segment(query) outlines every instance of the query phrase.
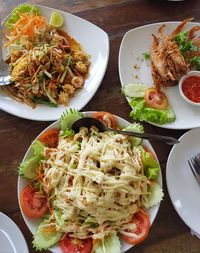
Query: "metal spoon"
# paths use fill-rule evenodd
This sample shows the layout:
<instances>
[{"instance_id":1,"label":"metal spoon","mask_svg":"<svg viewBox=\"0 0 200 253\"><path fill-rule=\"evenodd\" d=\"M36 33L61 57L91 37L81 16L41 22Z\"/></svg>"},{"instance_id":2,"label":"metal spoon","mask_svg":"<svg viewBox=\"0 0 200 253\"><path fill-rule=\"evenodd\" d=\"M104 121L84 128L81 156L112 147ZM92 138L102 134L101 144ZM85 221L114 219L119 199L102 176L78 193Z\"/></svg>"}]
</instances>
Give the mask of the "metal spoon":
<instances>
[{"instance_id":1,"label":"metal spoon","mask_svg":"<svg viewBox=\"0 0 200 253\"><path fill-rule=\"evenodd\" d=\"M85 127L89 128L93 126L94 126L99 129L100 132L108 131L112 131L118 133L126 135L129 135L137 137L144 139L154 139L160 141L162 141L170 145L173 145L179 143L179 142L176 138L168 136L157 135L155 134L141 133L126 131L118 130L106 127L102 122L97 119L89 117L84 117L74 122L72 126L72 129L77 133L81 127Z\"/></svg>"},{"instance_id":2,"label":"metal spoon","mask_svg":"<svg viewBox=\"0 0 200 253\"><path fill-rule=\"evenodd\" d=\"M0 24L0 86L3 86L11 84L13 81L11 79L10 73L9 66L8 64L4 62L2 54L2 43L3 37L1 22Z\"/></svg>"}]
</instances>

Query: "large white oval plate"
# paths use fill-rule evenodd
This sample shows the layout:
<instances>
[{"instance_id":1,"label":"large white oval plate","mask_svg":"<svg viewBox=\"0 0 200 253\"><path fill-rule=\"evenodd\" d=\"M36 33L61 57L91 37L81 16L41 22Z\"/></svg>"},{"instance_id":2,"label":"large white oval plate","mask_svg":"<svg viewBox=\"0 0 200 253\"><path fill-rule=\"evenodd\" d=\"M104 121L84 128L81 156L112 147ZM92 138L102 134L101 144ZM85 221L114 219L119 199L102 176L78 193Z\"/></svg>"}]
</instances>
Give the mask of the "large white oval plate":
<instances>
[{"instance_id":1,"label":"large white oval plate","mask_svg":"<svg viewBox=\"0 0 200 253\"><path fill-rule=\"evenodd\" d=\"M22 233L18 227L8 216L1 212L0 213L0 253L28 253L29 251L26 242Z\"/></svg>"},{"instance_id":2,"label":"large white oval plate","mask_svg":"<svg viewBox=\"0 0 200 253\"><path fill-rule=\"evenodd\" d=\"M22 211L21 206L20 208L21 212L26 224L33 235L35 231L40 221L41 220L36 219L32 219L26 216ZM18 200L20 206L20 194L23 188L27 185L27 181L20 177L18 177L18 184L17 188L18 194ZM151 224L151 226L156 216L159 209L160 204L157 205L149 209L150 218ZM126 125L130 124L129 122L121 118L116 116L118 124L123 127L128 126ZM59 121L56 121L48 127L43 131L44 133L47 129L54 128L60 128L60 126ZM128 244L124 242L122 242L122 252L124 252L131 248L133 245ZM157 157L154 150L150 143L146 140L144 140L144 145L148 147L155 155L156 159ZM53 253L61 253L60 247L56 246L55 246L50 249ZM24 161L31 156L31 151L30 146L26 153L23 160ZM84 112L85 117L86 116L91 117L95 113L92 111L88 112ZM162 187L162 175L160 170L158 181Z\"/></svg>"},{"instance_id":3,"label":"large white oval plate","mask_svg":"<svg viewBox=\"0 0 200 253\"><path fill-rule=\"evenodd\" d=\"M200 235L199 211L200 209L200 188L194 176L191 171L187 161L189 159L193 156L200 152L200 128L196 128L191 130L186 133L179 139L180 143L174 146L171 151L168 158L166 172L166 178L168 191L172 202L177 212L186 225L192 229L195 233Z\"/></svg>"},{"instance_id":4,"label":"large white oval plate","mask_svg":"<svg viewBox=\"0 0 200 253\"><path fill-rule=\"evenodd\" d=\"M88 78L85 82L83 89L79 91L71 98L69 102L68 107L75 108L80 110L91 100L98 88L104 76L107 67L109 55L109 38L106 32L105 32L100 28L93 24L77 16L62 11L56 10L62 14L64 18L64 26L61 28L67 32L80 43L85 53L89 54L91 57L91 64ZM62 113L66 108L65 106L59 106L56 108L49 107L45 105L39 105L34 109L25 104L19 102L10 97L9 94L2 90L0 90L0 109L5 111L16 116L32 120L47 121L53 121L58 119ZM41 14L49 20L51 14L54 9L47 7L36 5L41 10Z\"/></svg>"},{"instance_id":5,"label":"large white oval plate","mask_svg":"<svg viewBox=\"0 0 200 253\"><path fill-rule=\"evenodd\" d=\"M144 83L150 86L154 86L153 85L150 68L150 63L144 60L143 53L146 53L150 51L151 39L151 33L156 34L158 29L161 25L166 24L166 33L168 33L174 29L181 22L164 22L160 23L151 24L139 27L131 30L126 33L123 38L120 46L118 68L119 66L119 72L121 84L123 86L128 83L135 82L140 83ZM176 121L170 124L159 125L157 124L152 124L163 128L174 129L189 129L194 128L200 126L200 108L190 105L182 99L180 95L178 90L178 86L165 88L164 91L168 98L169 102L173 109L176 115ZM186 25L185 30L187 30L195 25L199 25L199 23L192 22Z\"/></svg>"}]
</instances>

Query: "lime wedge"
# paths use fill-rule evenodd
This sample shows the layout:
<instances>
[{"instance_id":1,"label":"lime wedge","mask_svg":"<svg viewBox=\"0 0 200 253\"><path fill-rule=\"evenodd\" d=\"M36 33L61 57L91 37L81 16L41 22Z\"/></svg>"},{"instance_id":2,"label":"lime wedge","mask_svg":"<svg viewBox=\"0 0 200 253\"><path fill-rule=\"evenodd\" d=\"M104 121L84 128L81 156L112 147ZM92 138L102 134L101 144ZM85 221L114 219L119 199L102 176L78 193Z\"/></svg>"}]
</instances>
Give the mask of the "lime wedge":
<instances>
[{"instance_id":1,"label":"lime wedge","mask_svg":"<svg viewBox=\"0 0 200 253\"><path fill-rule=\"evenodd\" d=\"M57 28L62 26L64 22L64 18L63 17L59 12L53 11L50 18L49 24L53 26L57 27Z\"/></svg>"}]
</instances>

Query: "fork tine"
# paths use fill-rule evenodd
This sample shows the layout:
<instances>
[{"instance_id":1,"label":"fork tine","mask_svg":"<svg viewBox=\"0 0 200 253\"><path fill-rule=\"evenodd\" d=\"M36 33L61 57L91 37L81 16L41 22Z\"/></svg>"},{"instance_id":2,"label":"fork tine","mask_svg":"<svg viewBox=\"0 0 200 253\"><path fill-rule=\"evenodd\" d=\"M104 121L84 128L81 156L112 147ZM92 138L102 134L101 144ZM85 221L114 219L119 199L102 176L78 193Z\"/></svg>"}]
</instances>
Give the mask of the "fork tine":
<instances>
[{"instance_id":1,"label":"fork tine","mask_svg":"<svg viewBox=\"0 0 200 253\"><path fill-rule=\"evenodd\" d=\"M194 155L196 156L194 157L197 165L199 169L200 172L200 154L196 154L198 155Z\"/></svg>"},{"instance_id":2,"label":"fork tine","mask_svg":"<svg viewBox=\"0 0 200 253\"><path fill-rule=\"evenodd\" d=\"M199 173L198 175L195 169L191 160L188 160L188 163L191 170L199 185L200 185L200 180Z\"/></svg>"},{"instance_id":3,"label":"fork tine","mask_svg":"<svg viewBox=\"0 0 200 253\"><path fill-rule=\"evenodd\" d=\"M196 158L195 156L193 159L192 157L193 168L194 166L195 170L200 177L200 167Z\"/></svg>"}]
</instances>

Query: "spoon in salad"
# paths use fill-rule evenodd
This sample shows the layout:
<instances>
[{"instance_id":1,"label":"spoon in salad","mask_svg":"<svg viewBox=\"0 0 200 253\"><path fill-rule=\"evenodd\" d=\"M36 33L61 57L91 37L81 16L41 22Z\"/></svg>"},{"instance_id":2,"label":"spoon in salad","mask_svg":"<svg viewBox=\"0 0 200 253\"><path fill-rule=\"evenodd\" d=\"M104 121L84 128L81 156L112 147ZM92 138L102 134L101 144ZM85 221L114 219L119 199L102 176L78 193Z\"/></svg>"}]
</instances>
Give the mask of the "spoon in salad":
<instances>
[{"instance_id":1,"label":"spoon in salad","mask_svg":"<svg viewBox=\"0 0 200 253\"><path fill-rule=\"evenodd\" d=\"M158 135L154 134L144 133L138 133L136 132L119 130L111 128L106 127L102 122L97 119L89 117L84 117L79 119L72 124L72 129L77 133L81 127L85 127L89 128L93 126L94 126L101 132L110 131L121 134L128 135L141 138L144 139L152 139L165 142L166 143L170 145L173 145L179 143L179 139L178 141L176 138L169 136Z\"/></svg>"},{"instance_id":2,"label":"spoon in salad","mask_svg":"<svg viewBox=\"0 0 200 253\"><path fill-rule=\"evenodd\" d=\"M3 35L1 21L0 19L0 86L3 86L11 84L13 81L11 79L10 73L9 66L8 64L4 62L2 52L2 45Z\"/></svg>"}]
</instances>

